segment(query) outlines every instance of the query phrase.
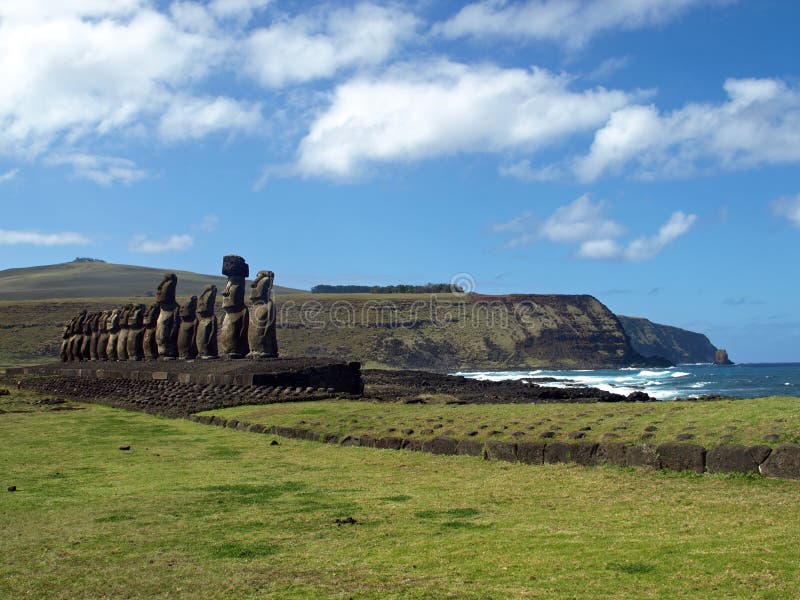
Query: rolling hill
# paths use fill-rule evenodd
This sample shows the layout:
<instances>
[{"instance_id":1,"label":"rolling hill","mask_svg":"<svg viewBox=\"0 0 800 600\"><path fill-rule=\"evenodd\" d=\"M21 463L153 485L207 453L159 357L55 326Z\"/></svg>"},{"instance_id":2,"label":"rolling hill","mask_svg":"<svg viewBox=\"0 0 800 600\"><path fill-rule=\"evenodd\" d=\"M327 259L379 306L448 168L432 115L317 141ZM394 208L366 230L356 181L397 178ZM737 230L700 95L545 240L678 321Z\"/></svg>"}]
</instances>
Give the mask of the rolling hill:
<instances>
[{"instance_id":1,"label":"rolling hill","mask_svg":"<svg viewBox=\"0 0 800 600\"><path fill-rule=\"evenodd\" d=\"M221 291L226 283L226 277L207 275L184 271L108 263L97 261L78 260L70 262L51 265L12 269L0 271L0 301L82 298L139 297L152 297L165 272L174 272L178 277L178 298L198 294L206 284L215 284ZM294 289L275 286L276 294L299 292Z\"/></svg>"}]
</instances>

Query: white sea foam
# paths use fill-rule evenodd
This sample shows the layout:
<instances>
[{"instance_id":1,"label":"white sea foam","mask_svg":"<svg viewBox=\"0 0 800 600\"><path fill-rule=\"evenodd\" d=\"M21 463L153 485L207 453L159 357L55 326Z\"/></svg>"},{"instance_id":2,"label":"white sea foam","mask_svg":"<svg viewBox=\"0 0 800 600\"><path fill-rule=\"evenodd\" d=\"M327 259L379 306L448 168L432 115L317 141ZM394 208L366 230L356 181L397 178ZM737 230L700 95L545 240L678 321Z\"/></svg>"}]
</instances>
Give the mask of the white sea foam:
<instances>
[{"instance_id":1,"label":"white sea foam","mask_svg":"<svg viewBox=\"0 0 800 600\"><path fill-rule=\"evenodd\" d=\"M669 375L670 373L663 371L655 371L643 370L637 375L640 377L664 377Z\"/></svg>"},{"instance_id":2,"label":"white sea foam","mask_svg":"<svg viewBox=\"0 0 800 600\"><path fill-rule=\"evenodd\" d=\"M672 374L671 373L671 377L676 378L684 377L692 375L690 374L692 373L682 372L679 371Z\"/></svg>"}]
</instances>

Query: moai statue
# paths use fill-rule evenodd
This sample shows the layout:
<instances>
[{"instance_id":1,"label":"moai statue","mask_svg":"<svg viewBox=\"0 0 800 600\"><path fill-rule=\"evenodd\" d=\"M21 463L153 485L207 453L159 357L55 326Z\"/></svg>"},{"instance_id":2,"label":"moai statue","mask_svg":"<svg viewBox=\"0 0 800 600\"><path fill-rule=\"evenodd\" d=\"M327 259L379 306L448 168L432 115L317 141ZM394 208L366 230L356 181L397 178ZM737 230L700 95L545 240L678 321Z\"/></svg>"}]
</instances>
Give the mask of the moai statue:
<instances>
[{"instance_id":1,"label":"moai statue","mask_svg":"<svg viewBox=\"0 0 800 600\"><path fill-rule=\"evenodd\" d=\"M226 255L223 260L222 272L228 279L223 295L222 307L225 313L218 337L219 352L226 358L236 359L245 357L249 353L248 340L248 310L245 304L245 280L249 275L249 266L242 257L234 255Z\"/></svg>"},{"instance_id":2,"label":"moai statue","mask_svg":"<svg viewBox=\"0 0 800 600\"><path fill-rule=\"evenodd\" d=\"M166 274L158 287L156 300L160 309L156 327L156 340L158 348L159 360L174 360L178 355L177 341L180 323L180 308L175 299L177 283L177 276L173 273Z\"/></svg>"},{"instance_id":3,"label":"moai statue","mask_svg":"<svg viewBox=\"0 0 800 600\"><path fill-rule=\"evenodd\" d=\"M102 313L96 312L91 315L90 340L90 345L89 352L90 360L94 361L98 361L98 348L100 331L99 328L99 323Z\"/></svg>"},{"instance_id":4,"label":"moai statue","mask_svg":"<svg viewBox=\"0 0 800 600\"><path fill-rule=\"evenodd\" d=\"M104 361L108 359L108 353L107 355L109 333L108 332L107 323L110 316L110 311L104 311L99 315L98 324L98 331L97 354L98 360Z\"/></svg>"},{"instance_id":5,"label":"moai statue","mask_svg":"<svg viewBox=\"0 0 800 600\"><path fill-rule=\"evenodd\" d=\"M143 323L145 307L143 304L134 304L130 310L127 321L128 326L127 343L127 356L129 361L141 361L144 357L144 335L145 331Z\"/></svg>"},{"instance_id":6,"label":"moai statue","mask_svg":"<svg viewBox=\"0 0 800 600\"><path fill-rule=\"evenodd\" d=\"M121 310L119 309L114 309L110 312L106 322L106 326L108 333L107 351L106 349L107 360L117 361L118 357L117 353L119 334L120 329L119 325Z\"/></svg>"},{"instance_id":7,"label":"moai statue","mask_svg":"<svg viewBox=\"0 0 800 600\"><path fill-rule=\"evenodd\" d=\"M144 332L143 339L143 354L145 360L154 360L158 358L158 347L156 341L156 331L157 323L160 312L160 307L158 303L154 303L146 309L143 319Z\"/></svg>"},{"instance_id":8,"label":"moai statue","mask_svg":"<svg viewBox=\"0 0 800 600\"><path fill-rule=\"evenodd\" d=\"M83 332L84 325L86 318L86 311L84 308L77 316L73 326L70 344L70 352L71 360L79 361L82 360Z\"/></svg>"},{"instance_id":9,"label":"moai statue","mask_svg":"<svg viewBox=\"0 0 800 600\"><path fill-rule=\"evenodd\" d=\"M62 334L62 341L59 355L62 362L66 362L70 360L69 345L70 347L70 339L72 334L72 330L75 320L75 316L64 323Z\"/></svg>"},{"instance_id":10,"label":"moai statue","mask_svg":"<svg viewBox=\"0 0 800 600\"><path fill-rule=\"evenodd\" d=\"M91 343L92 325L93 313L88 313L84 322L82 344L81 348L82 360L89 361L91 357Z\"/></svg>"},{"instance_id":11,"label":"moai statue","mask_svg":"<svg viewBox=\"0 0 800 600\"><path fill-rule=\"evenodd\" d=\"M215 306L217 291L217 287L213 285L208 285L204 287L199 299L198 314L196 328L196 347L197 355L202 359L212 359L218 357L217 340L217 336L218 322L215 313Z\"/></svg>"},{"instance_id":12,"label":"moai statue","mask_svg":"<svg viewBox=\"0 0 800 600\"><path fill-rule=\"evenodd\" d=\"M191 296L188 303L181 308L180 315L180 322L177 345L179 358L189 360L196 358L197 354L195 337L197 329L196 317L198 301L197 296Z\"/></svg>"},{"instance_id":13,"label":"moai statue","mask_svg":"<svg viewBox=\"0 0 800 600\"><path fill-rule=\"evenodd\" d=\"M272 289L274 281L274 273L270 271L259 271L251 286L248 339L250 352L247 357L252 359L271 358L276 358L278 354L276 331L276 312L272 294Z\"/></svg>"},{"instance_id":14,"label":"moai statue","mask_svg":"<svg viewBox=\"0 0 800 600\"><path fill-rule=\"evenodd\" d=\"M119 326L120 328L117 340L117 360L122 361L127 361L128 357L127 346L129 329L128 320L133 307L132 303L123 307L120 313L119 320Z\"/></svg>"}]
</instances>

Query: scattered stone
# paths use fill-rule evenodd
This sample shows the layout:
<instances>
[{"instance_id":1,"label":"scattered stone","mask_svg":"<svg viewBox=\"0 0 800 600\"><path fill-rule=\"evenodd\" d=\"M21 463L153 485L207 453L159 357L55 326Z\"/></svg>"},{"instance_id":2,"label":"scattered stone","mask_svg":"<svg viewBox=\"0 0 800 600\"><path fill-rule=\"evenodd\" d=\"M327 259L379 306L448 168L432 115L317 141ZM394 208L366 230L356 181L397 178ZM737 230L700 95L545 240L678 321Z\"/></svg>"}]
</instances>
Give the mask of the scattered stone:
<instances>
[{"instance_id":1,"label":"scattered stone","mask_svg":"<svg viewBox=\"0 0 800 600\"><path fill-rule=\"evenodd\" d=\"M406 428L402 430L402 433L406 435L412 435L414 432L414 430L410 428Z\"/></svg>"},{"instance_id":2,"label":"scattered stone","mask_svg":"<svg viewBox=\"0 0 800 600\"><path fill-rule=\"evenodd\" d=\"M578 431L574 432L570 432L567 436L571 439L580 439L585 437L587 435L582 431Z\"/></svg>"},{"instance_id":3,"label":"scattered stone","mask_svg":"<svg viewBox=\"0 0 800 600\"><path fill-rule=\"evenodd\" d=\"M681 441L690 440L694 438L694 434L690 433L681 433L676 436L676 439Z\"/></svg>"},{"instance_id":4,"label":"scattered stone","mask_svg":"<svg viewBox=\"0 0 800 600\"><path fill-rule=\"evenodd\" d=\"M763 438L765 441L770 441L772 442L779 441L781 436L779 435L781 434L774 433L770 434L766 434Z\"/></svg>"},{"instance_id":5,"label":"scattered stone","mask_svg":"<svg viewBox=\"0 0 800 600\"><path fill-rule=\"evenodd\" d=\"M654 432L658 430L658 428L657 427L653 425L650 425L644 428L645 433L646 432Z\"/></svg>"},{"instance_id":6,"label":"scattered stone","mask_svg":"<svg viewBox=\"0 0 800 600\"><path fill-rule=\"evenodd\" d=\"M4 388L0 388L0 396L5 396L10 395L10 391L9 390Z\"/></svg>"},{"instance_id":7,"label":"scattered stone","mask_svg":"<svg viewBox=\"0 0 800 600\"><path fill-rule=\"evenodd\" d=\"M540 438L550 439L555 437L555 435L556 435L554 431L545 431L540 434Z\"/></svg>"},{"instance_id":8,"label":"scattered stone","mask_svg":"<svg viewBox=\"0 0 800 600\"><path fill-rule=\"evenodd\" d=\"M516 462L517 458L517 445L512 442L503 442L491 441L486 443L486 450L487 458L497 460L508 462Z\"/></svg>"},{"instance_id":9,"label":"scattered stone","mask_svg":"<svg viewBox=\"0 0 800 600\"><path fill-rule=\"evenodd\" d=\"M279 442L273 439L270 443L271 446L278 446L279 444Z\"/></svg>"},{"instance_id":10,"label":"scattered stone","mask_svg":"<svg viewBox=\"0 0 800 600\"><path fill-rule=\"evenodd\" d=\"M122 451L127 451L131 449L131 446L129 445L125 445L123 446L119 446L119 448L118 449Z\"/></svg>"},{"instance_id":11,"label":"scattered stone","mask_svg":"<svg viewBox=\"0 0 800 600\"><path fill-rule=\"evenodd\" d=\"M354 525L358 523L357 520L352 517L349 517L342 519L337 518L334 523L338 526L345 525Z\"/></svg>"},{"instance_id":12,"label":"scattered stone","mask_svg":"<svg viewBox=\"0 0 800 600\"><path fill-rule=\"evenodd\" d=\"M511 436L515 438L520 438L526 436L526 433L522 431L516 431L512 433Z\"/></svg>"},{"instance_id":13,"label":"scattered stone","mask_svg":"<svg viewBox=\"0 0 800 600\"><path fill-rule=\"evenodd\" d=\"M10 486L8 486L7 491L9 492L13 492L17 491L17 487L14 485Z\"/></svg>"},{"instance_id":14,"label":"scattered stone","mask_svg":"<svg viewBox=\"0 0 800 600\"><path fill-rule=\"evenodd\" d=\"M653 399L649 395L644 392L640 391L635 391L630 393L627 397L627 401L636 402L649 402Z\"/></svg>"},{"instance_id":15,"label":"scattered stone","mask_svg":"<svg viewBox=\"0 0 800 600\"><path fill-rule=\"evenodd\" d=\"M796 479L800 479L800 445L796 444L783 444L774 449L760 467L760 472L764 475L771 477L776 477Z\"/></svg>"},{"instance_id":16,"label":"scattered stone","mask_svg":"<svg viewBox=\"0 0 800 600\"><path fill-rule=\"evenodd\" d=\"M708 473L728 473L732 472L745 473L757 473L762 462L769 456L771 449L766 446L747 447L742 445L732 444L722 444L708 452L706 462Z\"/></svg>"},{"instance_id":17,"label":"scattered stone","mask_svg":"<svg viewBox=\"0 0 800 600\"><path fill-rule=\"evenodd\" d=\"M467 434L466 435L471 437L476 436L480 433L479 432L475 430L474 430L467 432Z\"/></svg>"},{"instance_id":18,"label":"scattered stone","mask_svg":"<svg viewBox=\"0 0 800 600\"><path fill-rule=\"evenodd\" d=\"M689 444L667 443L658 446L657 451L661 468L665 468L677 471L693 471L697 473L703 473L705 470L706 456L706 451L704 447L696 444Z\"/></svg>"}]
</instances>

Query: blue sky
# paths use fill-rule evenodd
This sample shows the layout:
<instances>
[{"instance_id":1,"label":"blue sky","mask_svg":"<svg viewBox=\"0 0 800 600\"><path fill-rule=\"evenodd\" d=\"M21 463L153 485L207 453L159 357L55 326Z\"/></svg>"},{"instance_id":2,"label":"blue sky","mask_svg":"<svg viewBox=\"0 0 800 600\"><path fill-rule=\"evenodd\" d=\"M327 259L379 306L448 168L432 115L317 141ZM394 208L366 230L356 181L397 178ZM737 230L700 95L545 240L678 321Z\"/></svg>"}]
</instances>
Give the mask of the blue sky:
<instances>
[{"instance_id":1,"label":"blue sky","mask_svg":"<svg viewBox=\"0 0 800 600\"><path fill-rule=\"evenodd\" d=\"M0 1L0 269L61 262L86 255L114 262L217 273L223 253L242 253L254 269L272 268L279 284L307 288L318 283L446 282L462 272L483 293L591 293L617 312L702 331L739 361L800 361L797 261L800 248L800 90L797 27L800 5L794 1L650 0L487 0L475 2L304 2L273 0L160 1L134 0Z\"/></svg>"}]
</instances>

